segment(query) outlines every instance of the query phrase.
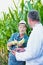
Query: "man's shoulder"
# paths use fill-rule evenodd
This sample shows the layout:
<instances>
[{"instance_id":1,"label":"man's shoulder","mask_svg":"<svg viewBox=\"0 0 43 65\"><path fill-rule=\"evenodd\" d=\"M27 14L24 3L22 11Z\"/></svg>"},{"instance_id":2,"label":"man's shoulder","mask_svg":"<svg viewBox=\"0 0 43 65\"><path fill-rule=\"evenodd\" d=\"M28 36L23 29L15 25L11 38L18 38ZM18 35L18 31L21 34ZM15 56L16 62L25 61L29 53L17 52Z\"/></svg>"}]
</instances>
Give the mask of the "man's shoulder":
<instances>
[{"instance_id":1,"label":"man's shoulder","mask_svg":"<svg viewBox=\"0 0 43 65\"><path fill-rule=\"evenodd\" d=\"M17 32L12 34L13 37L16 37L20 34Z\"/></svg>"}]
</instances>

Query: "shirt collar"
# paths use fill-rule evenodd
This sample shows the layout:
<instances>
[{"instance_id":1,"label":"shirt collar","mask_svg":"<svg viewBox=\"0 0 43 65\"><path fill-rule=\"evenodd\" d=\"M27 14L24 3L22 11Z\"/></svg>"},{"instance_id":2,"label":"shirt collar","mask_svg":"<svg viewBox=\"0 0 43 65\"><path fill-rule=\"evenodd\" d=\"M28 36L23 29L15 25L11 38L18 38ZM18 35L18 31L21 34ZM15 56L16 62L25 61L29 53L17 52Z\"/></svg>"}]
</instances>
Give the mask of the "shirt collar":
<instances>
[{"instance_id":1,"label":"shirt collar","mask_svg":"<svg viewBox=\"0 0 43 65\"><path fill-rule=\"evenodd\" d=\"M36 26L33 27L33 29L39 27L43 25L40 23L38 23L34 25Z\"/></svg>"}]
</instances>

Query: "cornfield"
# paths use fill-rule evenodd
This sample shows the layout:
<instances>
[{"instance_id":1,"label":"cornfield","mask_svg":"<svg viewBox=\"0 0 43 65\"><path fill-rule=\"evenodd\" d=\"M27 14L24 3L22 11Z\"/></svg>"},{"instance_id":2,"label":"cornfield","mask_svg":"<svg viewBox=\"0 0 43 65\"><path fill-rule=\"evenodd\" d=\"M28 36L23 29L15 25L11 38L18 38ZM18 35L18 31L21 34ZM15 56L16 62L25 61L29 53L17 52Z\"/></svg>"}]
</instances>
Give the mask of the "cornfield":
<instances>
[{"instance_id":1,"label":"cornfield","mask_svg":"<svg viewBox=\"0 0 43 65\"><path fill-rule=\"evenodd\" d=\"M35 0L31 0L27 1L24 3L25 0L21 0L21 2L17 4L21 4L20 5L19 9L20 7L20 11L13 0L13 2L15 9L13 11L9 8L8 7L9 13L7 15L4 11L3 14L4 19L1 20L0 18L0 65L7 65L8 61L8 55L7 46L7 42L11 35L12 34L15 32L18 32L18 24L20 20L24 19L26 21L27 25L28 25L27 20L27 13L31 10L33 9L38 10L38 11L40 15L40 19L42 24L43 24L43 5L41 4L41 0L37 0L37 1L38 2L34 3ZM27 34L29 35L31 31L30 27L28 26L27 27Z\"/></svg>"}]
</instances>

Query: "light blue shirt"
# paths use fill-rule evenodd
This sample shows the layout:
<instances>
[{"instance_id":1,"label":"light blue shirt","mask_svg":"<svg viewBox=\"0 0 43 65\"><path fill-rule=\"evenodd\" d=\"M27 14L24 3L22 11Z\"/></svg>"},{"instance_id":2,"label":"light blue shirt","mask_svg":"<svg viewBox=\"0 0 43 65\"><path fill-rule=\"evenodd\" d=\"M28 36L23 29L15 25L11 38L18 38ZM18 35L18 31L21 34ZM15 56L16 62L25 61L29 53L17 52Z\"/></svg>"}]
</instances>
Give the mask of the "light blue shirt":
<instances>
[{"instance_id":1,"label":"light blue shirt","mask_svg":"<svg viewBox=\"0 0 43 65\"><path fill-rule=\"evenodd\" d=\"M19 61L26 61L26 65L43 65L43 27L41 23L40 23L38 24L37 24L34 26L29 38L28 42L27 43L27 47L25 48L25 52L21 52L21 53L16 52L16 59Z\"/></svg>"}]
</instances>

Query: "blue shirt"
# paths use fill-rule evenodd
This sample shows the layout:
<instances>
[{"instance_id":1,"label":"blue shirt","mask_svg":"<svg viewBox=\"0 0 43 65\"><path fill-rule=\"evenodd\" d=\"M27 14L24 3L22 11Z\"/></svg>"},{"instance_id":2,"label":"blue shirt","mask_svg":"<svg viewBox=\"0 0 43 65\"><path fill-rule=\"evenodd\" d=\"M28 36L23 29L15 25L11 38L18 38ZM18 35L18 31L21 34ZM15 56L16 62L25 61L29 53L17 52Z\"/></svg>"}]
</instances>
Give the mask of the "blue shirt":
<instances>
[{"instance_id":1,"label":"blue shirt","mask_svg":"<svg viewBox=\"0 0 43 65\"><path fill-rule=\"evenodd\" d=\"M14 55L10 52L9 53L8 65L25 65L25 62L23 61L17 61ZM20 41L22 38L20 38L20 34L18 33L14 33L8 41L9 42L14 41L15 40ZM25 39L25 43L21 46L23 47L26 47L27 45L27 43L28 37L25 33L23 39L24 38ZM9 48L12 50L16 48L16 45L13 45Z\"/></svg>"}]
</instances>

